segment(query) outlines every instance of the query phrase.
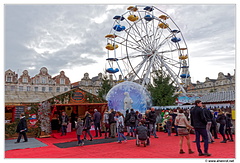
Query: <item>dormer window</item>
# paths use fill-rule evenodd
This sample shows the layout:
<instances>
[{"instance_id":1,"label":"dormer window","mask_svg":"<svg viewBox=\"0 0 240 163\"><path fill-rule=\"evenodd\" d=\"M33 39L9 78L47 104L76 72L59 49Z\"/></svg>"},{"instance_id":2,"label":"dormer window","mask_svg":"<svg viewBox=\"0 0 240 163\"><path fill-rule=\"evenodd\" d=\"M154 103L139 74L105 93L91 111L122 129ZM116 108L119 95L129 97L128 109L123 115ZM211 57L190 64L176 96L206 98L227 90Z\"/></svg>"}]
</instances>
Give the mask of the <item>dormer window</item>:
<instances>
[{"instance_id":1,"label":"dormer window","mask_svg":"<svg viewBox=\"0 0 240 163\"><path fill-rule=\"evenodd\" d=\"M46 77L42 77L42 84L46 84Z\"/></svg>"},{"instance_id":2,"label":"dormer window","mask_svg":"<svg viewBox=\"0 0 240 163\"><path fill-rule=\"evenodd\" d=\"M6 80L6 82L12 82L12 77L7 77Z\"/></svg>"},{"instance_id":3,"label":"dormer window","mask_svg":"<svg viewBox=\"0 0 240 163\"><path fill-rule=\"evenodd\" d=\"M24 83L28 83L28 81L27 77L23 77L22 83L23 82Z\"/></svg>"},{"instance_id":4,"label":"dormer window","mask_svg":"<svg viewBox=\"0 0 240 163\"><path fill-rule=\"evenodd\" d=\"M60 84L65 84L65 79L64 78L60 78Z\"/></svg>"}]
</instances>

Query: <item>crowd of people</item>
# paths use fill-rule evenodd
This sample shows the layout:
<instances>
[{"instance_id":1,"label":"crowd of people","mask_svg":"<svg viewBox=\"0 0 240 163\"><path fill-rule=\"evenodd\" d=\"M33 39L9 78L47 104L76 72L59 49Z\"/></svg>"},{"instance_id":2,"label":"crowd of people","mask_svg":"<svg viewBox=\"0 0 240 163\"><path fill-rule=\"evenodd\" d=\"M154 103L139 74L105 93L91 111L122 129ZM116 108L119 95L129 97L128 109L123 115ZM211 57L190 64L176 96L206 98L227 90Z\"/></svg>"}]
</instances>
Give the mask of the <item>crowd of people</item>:
<instances>
[{"instance_id":1,"label":"crowd of people","mask_svg":"<svg viewBox=\"0 0 240 163\"><path fill-rule=\"evenodd\" d=\"M185 136L187 140L188 149L190 154L194 152L191 150L189 134L192 133L197 136L193 142L197 144L196 145L198 150L199 156L208 156L212 155L208 153L208 145L214 143L216 139L220 139L217 134L220 133L222 137L222 141L219 143L227 143L227 141L231 142L235 141L233 139L232 130L233 126L231 113L225 112L220 108L216 109L207 108L205 104L204 104L199 100L195 100L195 106L190 109L186 109L184 110L179 108L166 110L162 110L159 117L159 121L162 125L166 134L167 132L170 137L173 129L176 133L175 136L180 136L180 154L185 153L182 148L182 143ZM200 147L200 142L204 142L204 151L203 153ZM202 140L199 139L202 137Z\"/></svg>"},{"instance_id":2,"label":"crowd of people","mask_svg":"<svg viewBox=\"0 0 240 163\"><path fill-rule=\"evenodd\" d=\"M145 114L143 115L137 111L134 111L134 109L127 110L125 116L120 112L113 109L109 110L110 111L106 110L102 116L100 112L96 109L94 109L94 114L92 115L86 110L85 115L82 119L78 116L77 121L74 126L75 127L78 141L78 145L83 146L85 140L93 141L93 137L90 131L92 125L94 126L95 132L95 137L100 137L104 134L105 139L113 138L118 137L118 143L122 143L122 141L127 142L127 136L136 137L136 133L140 132L140 139L142 135L144 138L144 133L141 132L143 126L146 130L147 140L147 145L149 145L149 139L152 135L154 138L158 138L156 131L156 123L157 115L154 108L151 108L151 110L147 110ZM66 134L66 127L68 123L69 119L65 112L62 112L62 115L60 116L60 120L62 136ZM90 138L87 138L87 134L88 136ZM81 135L83 137L81 140ZM126 135L123 134L126 132Z\"/></svg>"},{"instance_id":3,"label":"crowd of people","mask_svg":"<svg viewBox=\"0 0 240 163\"><path fill-rule=\"evenodd\" d=\"M103 133L105 139L113 138L117 137L118 143L127 142L127 136L134 137L138 137L138 136L146 138L147 144L149 146L151 137L158 138L156 131L157 124L161 124L165 133L167 133L170 137L174 130L175 136L180 136L179 146L180 144L180 154L184 154L183 145L184 136L187 141L188 151L189 155L193 153L189 134L195 134L195 141L199 156L208 156L212 155L208 151L208 145L215 142L215 139L219 139L218 134L219 132L223 140L219 143L233 142L232 128L233 128L231 113L222 111L221 109L214 110L206 107L200 100L195 100L195 106L190 109L183 109L179 108L166 110L162 110L157 114L154 108L149 109L143 114L133 109L128 109L124 115L120 112L113 109L107 110L102 114L95 108L92 116L87 110L83 118L77 116L76 112L72 112L71 119L67 116L66 112L63 111L59 119L61 127L62 136L67 134L66 128L69 122L71 122L73 128L75 128L78 141L78 145L82 146L86 140L92 141L93 139L90 129L94 126L95 132L95 137L103 137ZM27 142L27 139L24 134L23 128L18 127L19 136L18 143L22 134ZM202 151L200 146L200 142L204 142L204 150Z\"/></svg>"},{"instance_id":4,"label":"crowd of people","mask_svg":"<svg viewBox=\"0 0 240 163\"><path fill-rule=\"evenodd\" d=\"M127 110L125 116L121 112L117 112L113 109L104 112L103 116L102 118L100 113L96 120L96 111L93 115L92 120L95 126L96 126L96 122L102 122L102 130L104 133L105 139L118 137L118 143L122 143L121 137L126 143L127 137L125 136L135 137L139 129L143 127L146 129L148 138L151 138L151 137L158 138L156 131L156 125L160 122L168 136L171 136L173 130L175 132L175 136L180 136L180 143L179 141L180 148L180 154L184 154L183 145L183 140L185 136L187 141L188 151L189 154L195 153L192 151L190 138L189 134L195 134L196 139L192 141L196 144L199 156L212 156L208 151L208 145L215 142L215 139L221 139L217 136L219 132L222 138L221 143L233 142L232 128L233 128L231 113L227 112L223 112L221 109L213 110L206 107L200 100L196 100L195 107L186 110L178 108L173 110L163 110L159 115L156 113L154 107L142 114L137 111L134 111L134 109ZM101 137L101 132L100 128L95 127L95 137L97 137L99 132ZM200 142L204 142L204 148L202 151L200 146ZM127 133L124 136L124 130ZM148 145L150 143L148 139Z\"/></svg>"}]
</instances>

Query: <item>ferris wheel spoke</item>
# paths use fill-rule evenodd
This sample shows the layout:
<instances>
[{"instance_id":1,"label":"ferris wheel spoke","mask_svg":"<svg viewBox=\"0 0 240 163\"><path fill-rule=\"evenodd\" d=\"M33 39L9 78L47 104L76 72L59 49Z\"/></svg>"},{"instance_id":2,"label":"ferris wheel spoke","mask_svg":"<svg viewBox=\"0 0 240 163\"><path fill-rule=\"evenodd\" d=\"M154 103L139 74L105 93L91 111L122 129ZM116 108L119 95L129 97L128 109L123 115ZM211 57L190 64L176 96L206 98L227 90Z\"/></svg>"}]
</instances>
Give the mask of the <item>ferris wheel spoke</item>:
<instances>
[{"instance_id":1,"label":"ferris wheel spoke","mask_svg":"<svg viewBox=\"0 0 240 163\"><path fill-rule=\"evenodd\" d=\"M138 15L140 18L140 19L136 24L135 22L135 26L138 30L138 32L140 28L141 31L139 33L141 37L142 38L144 39L140 40L143 42L145 46L147 46L151 45L150 40L149 42L149 37L151 37L151 35L149 29L150 22L148 22L143 18L139 11ZM140 24L138 27L137 24Z\"/></svg>"},{"instance_id":2,"label":"ferris wheel spoke","mask_svg":"<svg viewBox=\"0 0 240 163\"><path fill-rule=\"evenodd\" d=\"M181 91L183 91L185 94L186 92L180 83L177 77L179 75L175 74L175 72L160 58L159 58L161 63L166 69L166 70L172 78L173 80L174 78L175 83L180 87Z\"/></svg>"},{"instance_id":3,"label":"ferris wheel spoke","mask_svg":"<svg viewBox=\"0 0 240 163\"><path fill-rule=\"evenodd\" d=\"M143 46L145 46L145 44L144 43L139 41L140 40L141 40L141 31L138 30L141 29L138 25L138 22L142 20L138 20L132 24L128 21L127 21L130 26L127 30L124 31L128 34L134 35L133 36L135 37L134 41L135 40L140 44ZM140 39L138 39L139 37ZM131 29L133 30L130 30Z\"/></svg>"},{"instance_id":4,"label":"ferris wheel spoke","mask_svg":"<svg viewBox=\"0 0 240 163\"><path fill-rule=\"evenodd\" d=\"M128 58L131 59L141 57L145 57L149 55L144 54L142 55L135 55L121 58L118 60L124 60Z\"/></svg>"},{"instance_id":5,"label":"ferris wheel spoke","mask_svg":"<svg viewBox=\"0 0 240 163\"><path fill-rule=\"evenodd\" d=\"M163 60L170 65L176 67L176 68L180 68L181 66L180 67L181 64L182 63L173 59L170 59L166 57L162 57L162 61Z\"/></svg>"},{"instance_id":6,"label":"ferris wheel spoke","mask_svg":"<svg viewBox=\"0 0 240 163\"><path fill-rule=\"evenodd\" d=\"M133 81L136 77L140 78L138 75L141 69L145 62L147 62L148 59L146 58L142 60L139 64L134 67L133 66L129 61L129 63L132 68L132 72L135 74L131 76L133 77L128 78L130 79L128 80Z\"/></svg>"},{"instance_id":7,"label":"ferris wheel spoke","mask_svg":"<svg viewBox=\"0 0 240 163\"><path fill-rule=\"evenodd\" d=\"M142 51L145 51L145 47L147 46L146 42L144 40L144 36L140 37L133 32L135 31L130 31L130 29L128 33L127 33L130 37L128 41L129 43L131 39L132 40L134 40L130 42L134 42L133 41L135 42L139 45L138 48L139 49ZM128 47L133 48L131 45Z\"/></svg>"},{"instance_id":8,"label":"ferris wheel spoke","mask_svg":"<svg viewBox=\"0 0 240 163\"><path fill-rule=\"evenodd\" d=\"M171 34L167 36L163 39L160 39L160 36L158 40L158 38L154 41L156 41L156 45L157 49L155 50L157 50L167 43L169 43L169 39L172 37L172 34ZM170 43L172 46L173 44L170 42Z\"/></svg>"},{"instance_id":9,"label":"ferris wheel spoke","mask_svg":"<svg viewBox=\"0 0 240 163\"><path fill-rule=\"evenodd\" d=\"M167 56L158 56L159 61L162 60L167 64L170 66L175 68L179 70L178 74L180 71L181 65L182 65L181 61L180 61L166 57Z\"/></svg>"},{"instance_id":10,"label":"ferris wheel spoke","mask_svg":"<svg viewBox=\"0 0 240 163\"><path fill-rule=\"evenodd\" d=\"M137 51L142 52L143 50L142 51L142 47L139 43L138 45L137 42L129 41L131 40L127 41L126 39L122 39L120 36L118 40L110 39L109 40L114 42L118 44L120 44L127 47ZM128 42L128 45L126 45L126 42Z\"/></svg>"},{"instance_id":11,"label":"ferris wheel spoke","mask_svg":"<svg viewBox=\"0 0 240 163\"><path fill-rule=\"evenodd\" d=\"M146 72L144 75L142 85L144 86L146 84L147 78L148 78L151 71L150 71L152 67L152 66L154 63L155 57L156 59L157 54L154 55L150 57L150 61L149 65L146 70L145 72Z\"/></svg>"}]
</instances>

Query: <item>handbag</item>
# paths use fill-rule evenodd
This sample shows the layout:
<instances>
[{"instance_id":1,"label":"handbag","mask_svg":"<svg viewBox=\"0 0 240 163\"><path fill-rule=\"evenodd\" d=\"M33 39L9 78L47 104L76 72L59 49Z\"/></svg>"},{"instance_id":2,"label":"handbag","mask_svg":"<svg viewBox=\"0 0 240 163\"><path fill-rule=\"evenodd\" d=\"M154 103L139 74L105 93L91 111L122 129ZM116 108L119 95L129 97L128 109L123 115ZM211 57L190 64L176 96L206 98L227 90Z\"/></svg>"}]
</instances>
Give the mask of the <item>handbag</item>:
<instances>
[{"instance_id":1,"label":"handbag","mask_svg":"<svg viewBox=\"0 0 240 163\"><path fill-rule=\"evenodd\" d=\"M65 122L62 123L63 126L67 126L67 123Z\"/></svg>"},{"instance_id":2,"label":"handbag","mask_svg":"<svg viewBox=\"0 0 240 163\"><path fill-rule=\"evenodd\" d=\"M188 135L189 133L189 129L188 131L187 127L180 126L176 126L179 128L177 130L179 135L181 136L182 135ZM187 125L186 123L185 125Z\"/></svg>"},{"instance_id":3,"label":"handbag","mask_svg":"<svg viewBox=\"0 0 240 163\"><path fill-rule=\"evenodd\" d=\"M122 124L119 124L118 129L119 134L120 133L124 133L124 129Z\"/></svg>"},{"instance_id":4,"label":"handbag","mask_svg":"<svg viewBox=\"0 0 240 163\"><path fill-rule=\"evenodd\" d=\"M181 135L188 135L189 134L189 130L186 128L179 128L178 126L178 134Z\"/></svg>"}]
</instances>

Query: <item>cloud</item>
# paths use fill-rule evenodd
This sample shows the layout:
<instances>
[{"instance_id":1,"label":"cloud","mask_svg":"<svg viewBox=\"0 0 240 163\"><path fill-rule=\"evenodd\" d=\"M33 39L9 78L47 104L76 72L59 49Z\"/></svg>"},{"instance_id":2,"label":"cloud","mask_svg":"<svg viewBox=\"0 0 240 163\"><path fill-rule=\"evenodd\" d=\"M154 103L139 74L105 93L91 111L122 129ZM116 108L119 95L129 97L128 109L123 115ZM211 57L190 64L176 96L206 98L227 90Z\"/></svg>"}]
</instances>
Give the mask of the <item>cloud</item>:
<instances>
[{"instance_id":1,"label":"cloud","mask_svg":"<svg viewBox=\"0 0 240 163\"><path fill-rule=\"evenodd\" d=\"M92 59L92 56L102 57L106 54L103 48L105 44L104 34L107 33L108 28L105 27L109 25L104 23L100 24L93 21L94 18L101 19L101 15L105 14L105 19L113 15L107 14L105 12L107 5L5 5L5 26L6 32L5 38L6 49L6 57L5 67L16 69L20 67L38 67L39 70L44 65L50 69L54 70L53 72L57 71L61 68L65 68L70 67L75 64L84 65L96 63L96 60ZM88 57L82 57L83 54L88 54ZM17 62L14 58L18 58ZM18 64L11 64L14 62Z\"/></svg>"},{"instance_id":2,"label":"cloud","mask_svg":"<svg viewBox=\"0 0 240 163\"><path fill-rule=\"evenodd\" d=\"M107 52L105 48L107 40L103 37L111 31L113 23L113 16L125 13L128 6L122 5L82 5L5 5L5 18L4 22L5 30L5 69L20 70L20 72L27 69L32 76L38 73L40 68L44 66L48 68L49 72L54 74L58 73L63 69L72 69L78 67L82 67L86 65L96 65L100 60L105 62ZM190 61L190 72L198 77L205 78L206 74L195 73L199 66L195 61L196 58L202 65L206 66L219 64L226 65L231 68L235 67L235 40L236 31L235 27L236 23L236 5L162 5L156 6L161 10L169 14L181 30L187 43ZM99 71L103 69L103 64L99 65ZM220 67L223 69L226 67Z\"/></svg>"}]
</instances>

